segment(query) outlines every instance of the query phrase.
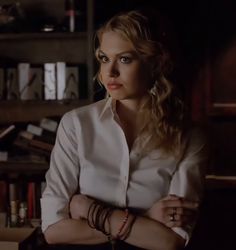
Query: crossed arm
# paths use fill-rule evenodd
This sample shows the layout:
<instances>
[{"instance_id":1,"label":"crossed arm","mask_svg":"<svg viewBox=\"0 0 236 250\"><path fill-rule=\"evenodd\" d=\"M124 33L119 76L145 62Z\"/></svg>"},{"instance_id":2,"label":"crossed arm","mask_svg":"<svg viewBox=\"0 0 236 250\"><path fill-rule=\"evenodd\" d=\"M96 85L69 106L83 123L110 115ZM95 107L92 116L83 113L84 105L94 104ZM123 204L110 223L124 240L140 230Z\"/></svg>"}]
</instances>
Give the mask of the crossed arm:
<instances>
[{"instance_id":1,"label":"crossed arm","mask_svg":"<svg viewBox=\"0 0 236 250\"><path fill-rule=\"evenodd\" d=\"M53 163L50 172L48 173L49 187L43 198L44 209L43 217L44 225L48 226L44 233L47 242L53 244L95 244L104 243L108 241L107 237L100 231L90 228L87 222L88 209L93 200L88 197L81 195L73 195L70 205L71 218L67 218L68 211L58 207L49 208L50 204L62 205L59 203L47 202L54 198L64 198L63 201L68 200L77 189L78 177L79 173L76 172L74 166L78 166L76 146L73 138L77 138L73 133L70 137L65 133L63 125L61 127L61 136L55 146L56 149L52 155ZM196 214L197 203L175 196L168 196L163 199L158 201L144 214L138 216L132 228L130 235L125 241L132 245L146 249L156 250L174 250L183 248L185 244L185 239L180 236L174 231L174 227L184 227L189 225L196 220L192 217ZM182 161L182 165L172 178L169 193L174 193L190 199L192 196L195 201L201 200L198 197L202 190L203 170L206 162L204 143L198 142L200 136L196 136L197 143L193 143L186 155L185 160ZM116 208L112 214L110 222L111 226L110 232L115 236L125 215L123 210ZM66 153L62 146L65 142L69 145ZM53 208L55 208L55 213L48 214L48 206L50 211L54 211ZM174 211L175 212L174 221L172 219ZM62 165L64 167L58 168ZM53 225L53 221L56 221ZM66 176L66 178L61 177Z\"/></svg>"},{"instance_id":2,"label":"crossed arm","mask_svg":"<svg viewBox=\"0 0 236 250\"><path fill-rule=\"evenodd\" d=\"M173 249L179 249L184 248L185 240L177 234L170 228L177 227L186 225L192 220L197 208L198 204L194 202L187 201L176 196L167 196L167 197L157 202L143 215L138 216L133 225L130 235L125 241L130 244L146 249L158 250ZM45 237L48 243L87 244L96 244L103 243L108 241L107 237L102 233L94 229L90 228L87 222L88 210L91 204L94 200L83 195L74 195L70 203L71 219L64 219L48 227L48 228L45 232ZM110 221L110 230L112 235L115 236L118 231L124 217L124 211L120 209L115 209L112 214ZM175 220L171 222L170 217L173 212L173 208L175 208Z\"/></svg>"}]
</instances>

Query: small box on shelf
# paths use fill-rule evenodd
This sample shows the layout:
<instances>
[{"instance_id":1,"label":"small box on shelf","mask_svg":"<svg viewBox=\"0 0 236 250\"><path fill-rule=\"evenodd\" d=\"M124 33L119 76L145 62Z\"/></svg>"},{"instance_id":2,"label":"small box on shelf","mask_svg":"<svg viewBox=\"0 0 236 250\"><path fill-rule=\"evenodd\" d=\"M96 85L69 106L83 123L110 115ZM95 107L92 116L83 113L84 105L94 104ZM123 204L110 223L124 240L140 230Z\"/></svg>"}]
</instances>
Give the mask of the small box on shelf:
<instances>
[{"instance_id":1,"label":"small box on shelf","mask_svg":"<svg viewBox=\"0 0 236 250\"><path fill-rule=\"evenodd\" d=\"M22 249L27 250L33 249L33 247L35 244L34 236L36 232L36 229L34 228L0 228L0 249L13 250L18 250Z\"/></svg>"}]
</instances>

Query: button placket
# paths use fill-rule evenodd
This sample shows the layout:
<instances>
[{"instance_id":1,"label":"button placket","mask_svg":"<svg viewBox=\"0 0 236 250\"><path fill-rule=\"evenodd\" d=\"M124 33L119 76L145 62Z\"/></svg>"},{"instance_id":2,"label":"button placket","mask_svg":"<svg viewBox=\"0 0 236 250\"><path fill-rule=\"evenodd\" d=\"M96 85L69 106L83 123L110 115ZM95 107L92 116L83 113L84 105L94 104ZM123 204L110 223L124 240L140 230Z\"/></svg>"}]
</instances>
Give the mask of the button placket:
<instances>
[{"instance_id":1,"label":"button placket","mask_svg":"<svg viewBox=\"0 0 236 250\"><path fill-rule=\"evenodd\" d=\"M126 206L128 181L128 176L130 163L129 150L124 132L123 130L115 118L114 116L114 121L120 133L120 142L122 146L123 151L121 152L120 153L122 157L121 156L120 169L119 173L120 171L119 181L117 189L117 194L116 196L117 202L121 208Z\"/></svg>"}]
</instances>

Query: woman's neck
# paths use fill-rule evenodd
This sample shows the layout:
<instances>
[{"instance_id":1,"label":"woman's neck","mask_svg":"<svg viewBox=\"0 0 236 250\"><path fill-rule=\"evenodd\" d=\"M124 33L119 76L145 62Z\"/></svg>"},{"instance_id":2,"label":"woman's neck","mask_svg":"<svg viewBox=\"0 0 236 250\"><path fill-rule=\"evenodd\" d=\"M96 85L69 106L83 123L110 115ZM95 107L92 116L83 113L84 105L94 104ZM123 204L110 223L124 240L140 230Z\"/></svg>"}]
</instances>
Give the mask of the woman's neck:
<instances>
[{"instance_id":1,"label":"woman's neck","mask_svg":"<svg viewBox=\"0 0 236 250\"><path fill-rule=\"evenodd\" d=\"M116 110L118 114L123 113L123 112L132 115L137 115L137 114L143 106L145 102L147 99L147 97L145 97L141 98L132 100L120 100L116 101Z\"/></svg>"},{"instance_id":2,"label":"woman's neck","mask_svg":"<svg viewBox=\"0 0 236 250\"><path fill-rule=\"evenodd\" d=\"M121 100L123 101L117 101L116 104L116 111L118 115L120 120L121 126L126 136L127 143L129 147L129 149L131 149L134 142L137 137L139 128L138 127L138 118L140 109L143 105L144 104L143 100L135 101L125 100Z\"/></svg>"}]
</instances>

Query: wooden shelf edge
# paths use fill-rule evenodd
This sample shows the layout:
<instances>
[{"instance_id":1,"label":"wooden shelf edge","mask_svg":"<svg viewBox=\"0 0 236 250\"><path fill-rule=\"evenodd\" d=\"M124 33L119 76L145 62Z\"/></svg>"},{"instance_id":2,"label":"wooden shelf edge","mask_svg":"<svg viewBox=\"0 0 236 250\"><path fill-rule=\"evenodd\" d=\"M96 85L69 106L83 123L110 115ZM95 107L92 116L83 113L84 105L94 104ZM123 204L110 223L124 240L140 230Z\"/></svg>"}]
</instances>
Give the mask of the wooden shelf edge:
<instances>
[{"instance_id":1,"label":"wooden shelf edge","mask_svg":"<svg viewBox=\"0 0 236 250\"><path fill-rule=\"evenodd\" d=\"M14 101L0 101L0 123L4 124L22 122L29 122L38 121L45 117L62 116L66 112L78 107L82 107L91 103L89 100L57 101L23 101L18 100Z\"/></svg>"},{"instance_id":2,"label":"wooden shelf edge","mask_svg":"<svg viewBox=\"0 0 236 250\"><path fill-rule=\"evenodd\" d=\"M49 167L49 163L37 162L0 162L0 174L16 173L22 174L27 173L41 172L45 172Z\"/></svg>"},{"instance_id":3,"label":"wooden shelf edge","mask_svg":"<svg viewBox=\"0 0 236 250\"><path fill-rule=\"evenodd\" d=\"M206 187L209 189L226 188L236 188L236 176L231 176L213 175L207 175L206 178Z\"/></svg>"},{"instance_id":4,"label":"wooden shelf edge","mask_svg":"<svg viewBox=\"0 0 236 250\"><path fill-rule=\"evenodd\" d=\"M87 37L86 32L44 32L28 32L26 33L0 33L0 41L6 40L10 40L33 39L80 39L85 38Z\"/></svg>"}]
</instances>

